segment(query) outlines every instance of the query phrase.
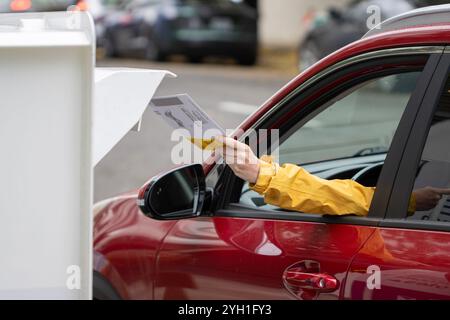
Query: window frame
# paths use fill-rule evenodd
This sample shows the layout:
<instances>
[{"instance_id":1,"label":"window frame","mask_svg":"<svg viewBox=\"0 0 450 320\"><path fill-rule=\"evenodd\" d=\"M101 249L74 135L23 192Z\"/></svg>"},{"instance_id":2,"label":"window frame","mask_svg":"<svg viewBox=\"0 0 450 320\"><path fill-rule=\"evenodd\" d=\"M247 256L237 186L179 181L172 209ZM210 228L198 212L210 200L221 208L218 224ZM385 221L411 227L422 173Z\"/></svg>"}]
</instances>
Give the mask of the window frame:
<instances>
[{"instance_id":1,"label":"window frame","mask_svg":"<svg viewBox=\"0 0 450 320\"><path fill-rule=\"evenodd\" d=\"M380 64L396 56L407 56L412 54L429 56L419 76L416 88L411 95L391 144L400 147L389 151L385 161L393 172L398 170L399 160L413 124L410 119L414 119L426 90L427 85L431 78L444 49L444 46L422 46L420 47L413 47L379 50L363 54L343 60L317 74L295 89L257 121L239 140L244 141L250 131L265 128L270 128L270 124L274 123L297 107L296 100L307 90L317 86L322 81L331 75L346 69L355 66L362 69L366 64L377 60ZM377 196L377 202L372 205L367 217L348 216L331 216L306 213L299 214L295 212L281 211L274 211L247 207L236 203L230 203L230 198L237 179L228 167L221 165L217 165L211 170L216 177L215 186L221 186L215 189L216 197L213 216L279 220L301 221L338 224L347 224L377 226L384 217L386 212L388 197ZM389 195L394 181L389 174L383 174L384 168L382 174L384 179L383 184ZM303 118L310 112L314 112L314 108L308 112ZM377 73L377 77L383 76ZM350 86L358 85L355 83Z\"/></svg>"},{"instance_id":2,"label":"window frame","mask_svg":"<svg viewBox=\"0 0 450 320\"><path fill-rule=\"evenodd\" d=\"M424 230L443 231L450 232L450 223L446 222L422 220L412 220L406 219L409 198L413 188L417 172L431 125L432 120L437 109L445 83L450 75L450 48L446 47L441 57L423 100L421 107L414 122L400 165L395 181L392 194L401 195L395 198L390 197L384 221L379 225L382 227L388 227L406 229Z\"/></svg>"}]
</instances>

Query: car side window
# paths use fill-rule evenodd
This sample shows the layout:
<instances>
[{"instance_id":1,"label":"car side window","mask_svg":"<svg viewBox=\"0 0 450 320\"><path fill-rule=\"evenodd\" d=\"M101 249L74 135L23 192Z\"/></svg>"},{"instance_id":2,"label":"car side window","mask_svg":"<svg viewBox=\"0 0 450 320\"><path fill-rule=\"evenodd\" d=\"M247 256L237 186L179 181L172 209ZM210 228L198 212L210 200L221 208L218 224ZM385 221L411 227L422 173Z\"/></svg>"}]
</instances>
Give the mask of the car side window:
<instances>
[{"instance_id":1,"label":"car side window","mask_svg":"<svg viewBox=\"0 0 450 320\"><path fill-rule=\"evenodd\" d=\"M416 200L416 207L414 212L410 212L407 218L409 220L422 220L446 222L450 223L450 182L450 146L449 142L450 132L450 76L449 76L440 99L437 109L433 117L421 158L415 179L413 190Z\"/></svg>"},{"instance_id":2,"label":"car side window","mask_svg":"<svg viewBox=\"0 0 450 320\"><path fill-rule=\"evenodd\" d=\"M325 105L318 109L319 113L311 118L280 145L279 150L280 163L288 163L303 164L320 162L330 160L386 153L390 145L398 124L407 104L420 72L407 73L391 75L369 81L347 91L342 94L329 105Z\"/></svg>"},{"instance_id":3,"label":"car side window","mask_svg":"<svg viewBox=\"0 0 450 320\"><path fill-rule=\"evenodd\" d=\"M422 71L412 71L388 75L364 82L347 90L327 103L317 108L287 133L288 137L281 137L281 143L278 150L280 164L291 163L302 166L311 173L325 179L354 179L363 185L372 187L376 185L380 173L387 153L401 118L418 79ZM242 190L239 203L245 205L262 209L281 210L273 206L265 204L262 196L250 189L246 182Z\"/></svg>"}]
</instances>

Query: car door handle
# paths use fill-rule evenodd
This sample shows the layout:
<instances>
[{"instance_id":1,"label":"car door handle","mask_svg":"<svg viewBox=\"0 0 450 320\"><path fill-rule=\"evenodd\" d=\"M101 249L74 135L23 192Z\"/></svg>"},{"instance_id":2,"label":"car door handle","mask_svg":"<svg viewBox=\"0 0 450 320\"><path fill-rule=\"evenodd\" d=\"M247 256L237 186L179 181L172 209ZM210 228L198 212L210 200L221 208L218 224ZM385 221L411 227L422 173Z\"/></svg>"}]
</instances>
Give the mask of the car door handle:
<instances>
[{"instance_id":1,"label":"car door handle","mask_svg":"<svg viewBox=\"0 0 450 320\"><path fill-rule=\"evenodd\" d=\"M331 292L337 289L339 285L338 280L334 277L330 275L323 273L310 273L294 270L287 270L284 275L284 281L290 286L295 287L299 289L303 289L312 290L320 292Z\"/></svg>"}]
</instances>

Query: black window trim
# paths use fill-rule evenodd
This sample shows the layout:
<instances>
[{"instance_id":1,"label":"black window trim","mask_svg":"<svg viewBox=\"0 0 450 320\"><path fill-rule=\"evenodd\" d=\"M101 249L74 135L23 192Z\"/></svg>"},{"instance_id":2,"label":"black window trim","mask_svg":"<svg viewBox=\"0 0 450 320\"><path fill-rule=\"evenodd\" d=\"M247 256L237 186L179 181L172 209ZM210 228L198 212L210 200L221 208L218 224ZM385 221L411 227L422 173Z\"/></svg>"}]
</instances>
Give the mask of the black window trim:
<instances>
[{"instance_id":1,"label":"black window trim","mask_svg":"<svg viewBox=\"0 0 450 320\"><path fill-rule=\"evenodd\" d=\"M383 220L386 216L389 202L392 194L395 194L393 188L397 174L401 165L408 139L412 131L412 127L421 107L425 95L436 70L442 54L432 53L430 56L420 76L415 89L410 98L401 119L395 135L390 145L395 147L395 149L390 148L384 163L395 164L391 166L384 166L379 178L377 189L372 200L372 205L367 216L376 216Z\"/></svg>"},{"instance_id":2,"label":"black window trim","mask_svg":"<svg viewBox=\"0 0 450 320\"><path fill-rule=\"evenodd\" d=\"M324 215L309 213L301 213L293 211L287 211L283 210L277 211L251 208L239 203L231 203L224 209L219 209L214 213L214 217L246 218L254 219L294 221L333 224L347 224L351 225L374 226L378 225L380 218L360 217L352 215L339 216L329 215Z\"/></svg>"},{"instance_id":3,"label":"black window trim","mask_svg":"<svg viewBox=\"0 0 450 320\"><path fill-rule=\"evenodd\" d=\"M384 218L386 212L383 208L384 203L377 208L373 205L367 217L361 217L349 215L343 216L332 216L313 214L288 212L284 211L277 212L248 207L234 203L229 203L231 190L235 183L236 178L228 167L221 165L217 165L212 170L222 170L218 184L223 188L216 199L215 211L209 214L210 216L244 218L285 220L306 221L324 223L328 223L376 226L379 225L380 220ZM411 128L408 123L412 126L412 122L405 122L403 119L407 113L411 113L410 117L415 118L416 112L421 104L416 101L423 101L421 95L425 94L425 90L415 90L411 96L406 107L407 112L402 117L392 143L399 143L407 137ZM429 46L431 47L420 47L415 54L428 54L428 59L419 77L417 87L420 84L426 84L430 80L437 65L438 59L442 54L444 47ZM369 61L376 59L388 59L394 56L405 55L405 48L400 48L402 49L399 54L390 49L377 51L375 56L373 52L364 55L370 56L370 59L363 59L362 62ZM271 115L262 117L267 120L267 118L274 119L273 109L277 110L284 107L298 95L300 90L298 88L294 90L297 94L291 94L270 111ZM265 123L260 120L251 129L258 129ZM391 150L388 154L394 153L403 154L402 148L397 148L391 152ZM357 57L348 58L354 63L359 62ZM343 62L340 63L339 69L348 65ZM400 134L400 131L406 131L408 134ZM239 140L243 141L246 137L245 135ZM313 81L308 84L315 84L317 81ZM406 49L414 50L414 46ZM398 169L398 167L393 165L394 169ZM402 145L407 145L404 140ZM414 94L416 99L413 99ZM390 156L395 159L396 157Z\"/></svg>"},{"instance_id":4,"label":"black window trim","mask_svg":"<svg viewBox=\"0 0 450 320\"><path fill-rule=\"evenodd\" d=\"M443 231L450 232L450 223L446 222L419 220L410 220L406 219L406 214L409 202L409 198L413 188L415 177L421 158L433 117L438 105L442 92L444 86L449 76L450 70L450 53L445 52L440 58L440 60L423 100L421 108L414 122L412 129L413 134L409 136L403 157L395 181L392 194L400 195L396 197L391 196L387 207L385 220L380 223L380 227L387 227L407 229L424 230Z\"/></svg>"}]
</instances>

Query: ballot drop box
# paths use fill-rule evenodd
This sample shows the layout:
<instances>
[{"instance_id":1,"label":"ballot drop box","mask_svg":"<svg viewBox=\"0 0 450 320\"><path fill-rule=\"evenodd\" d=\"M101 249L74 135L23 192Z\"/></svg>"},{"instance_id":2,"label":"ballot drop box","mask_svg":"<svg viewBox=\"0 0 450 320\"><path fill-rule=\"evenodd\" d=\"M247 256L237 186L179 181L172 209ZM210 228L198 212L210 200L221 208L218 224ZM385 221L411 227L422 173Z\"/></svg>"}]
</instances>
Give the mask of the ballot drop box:
<instances>
[{"instance_id":1,"label":"ballot drop box","mask_svg":"<svg viewBox=\"0 0 450 320\"><path fill-rule=\"evenodd\" d=\"M135 127L160 82L167 72L157 71L122 69L109 69L95 70L95 38L93 22L89 14L78 12L55 12L51 13L0 14L0 262L0 299L92 299L92 231L93 167L131 128Z\"/></svg>"}]
</instances>

